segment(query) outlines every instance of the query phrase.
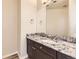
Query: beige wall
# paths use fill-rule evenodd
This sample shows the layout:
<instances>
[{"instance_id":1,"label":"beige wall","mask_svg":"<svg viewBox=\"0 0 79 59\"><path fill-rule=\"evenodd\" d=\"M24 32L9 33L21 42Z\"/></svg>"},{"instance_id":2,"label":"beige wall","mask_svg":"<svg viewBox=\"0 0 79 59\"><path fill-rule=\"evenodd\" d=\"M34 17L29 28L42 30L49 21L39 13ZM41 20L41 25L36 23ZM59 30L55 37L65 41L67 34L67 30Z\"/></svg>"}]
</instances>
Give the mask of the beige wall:
<instances>
[{"instance_id":1,"label":"beige wall","mask_svg":"<svg viewBox=\"0 0 79 59\"><path fill-rule=\"evenodd\" d=\"M27 33L35 33L36 31L36 0L21 0L21 44L20 51L22 57L24 57L22 58L27 57L27 50L26 43L27 45L26 39L27 38L25 38ZM31 19L33 19L33 22L31 22Z\"/></svg>"},{"instance_id":2,"label":"beige wall","mask_svg":"<svg viewBox=\"0 0 79 59\"><path fill-rule=\"evenodd\" d=\"M18 17L17 22L17 50L19 57L20 55L20 47L21 43L20 45L21 39L21 0L16 0L18 1L17 4L18 8L17 6L17 16L18 14L17 19Z\"/></svg>"},{"instance_id":3,"label":"beige wall","mask_svg":"<svg viewBox=\"0 0 79 59\"><path fill-rule=\"evenodd\" d=\"M76 0L69 0L69 35L72 36L76 36Z\"/></svg>"},{"instance_id":4,"label":"beige wall","mask_svg":"<svg viewBox=\"0 0 79 59\"><path fill-rule=\"evenodd\" d=\"M2 23L3 27L3 31L2 36L3 34L2 45L3 45L2 48L3 51L2 52L3 57L4 57L11 54L16 52L17 50L17 0L3 0L3 16L2 14L3 20L3 25Z\"/></svg>"},{"instance_id":5,"label":"beige wall","mask_svg":"<svg viewBox=\"0 0 79 59\"><path fill-rule=\"evenodd\" d=\"M47 34L54 34L63 35L67 35L68 33L68 8L56 8L54 9L47 9L46 12L47 12L46 17L47 20L46 21L47 26L46 30Z\"/></svg>"}]
</instances>

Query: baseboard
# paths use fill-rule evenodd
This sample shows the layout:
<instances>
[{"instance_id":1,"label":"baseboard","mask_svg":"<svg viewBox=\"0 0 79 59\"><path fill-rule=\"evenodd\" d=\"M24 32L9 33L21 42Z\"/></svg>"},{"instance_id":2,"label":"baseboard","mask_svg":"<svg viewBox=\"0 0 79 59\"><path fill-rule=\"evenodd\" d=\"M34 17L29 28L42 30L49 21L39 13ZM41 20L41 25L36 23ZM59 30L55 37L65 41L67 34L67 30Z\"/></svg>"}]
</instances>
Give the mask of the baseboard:
<instances>
[{"instance_id":1,"label":"baseboard","mask_svg":"<svg viewBox=\"0 0 79 59\"><path fill-rule=\"evenodd\" d=\"M16 54L18 55L19 59L23 59L28 58L28 55L24 56L21 56L16 50L16 52L3 56L2 59L6 59L6 58Z\"/></svg>"},{"instance_id":2,"label":"baseboard","mask_svg":"<svg viewBox=\"0 0 79 59\"><path fill-rule=\"evenodd\" d=\"M28 57L29 56L24 56L19 59L27 59Z\"/></svg>"},{"instance_id":3,"label":"baseboard","mask_svg":"<svg viewBox=\"0 0 79 59\"><path fill-rule=\"evenodd\" d=\"M10 54L3 56L2 59L4 59L10 56L17 54L19 52L15 51L17 52L14 52Z\"/></svg>"},{"instance_id":4,"label":"baseboard","mask_svg":"<svg viewBox=\"0 0 79 59\"><path fill-rule=\"evenodd\" d=\"M24 59L28 58L28 55L24 56L22 56L18 53L17 53L19 57L19 59Z\"/></svg>"}]
</instances>

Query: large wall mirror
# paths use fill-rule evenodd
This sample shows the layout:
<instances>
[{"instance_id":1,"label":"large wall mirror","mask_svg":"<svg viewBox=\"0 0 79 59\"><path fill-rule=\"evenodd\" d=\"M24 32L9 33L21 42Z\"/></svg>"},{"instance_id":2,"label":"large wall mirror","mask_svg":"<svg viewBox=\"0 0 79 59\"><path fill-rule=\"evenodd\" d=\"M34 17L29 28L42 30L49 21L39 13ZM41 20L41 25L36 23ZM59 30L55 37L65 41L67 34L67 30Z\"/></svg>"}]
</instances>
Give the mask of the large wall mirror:
<instances>
[{"instance_id":1,"label":"large wall mirror","mask_svg":"<svg viewBox=\"0 0 79 59\"><path fill-rule=\"evenodd\" d=\"M69 12L68 7L68 0L52 0L46 7L46 33L48 34L52 34L63 35L67 35L68 33L68 22L69 24L68 20L68 16L69 18L68 14L68 10Z\"/></svg>"},{"instance_id":2,"label":"large wall mirror","mask_svg":"<svg viewBox=\"0 0 79 59\"><path fill-rule=\"evenodd\" d=\"M76 32L75 28L76 30L76 26L75 26L76 24L75 20L76 21L75 13L76 11L75 12L76 7L74 6L76 5L75 2L76 4L75 0L42 0L44 1L40 0L37 0L38 4L37 2L37 16L38 14L37 21L37 32L44 32L48 34L53 34L62 35L71 36L75 36ZM43 3L38 3L41 2Z\"/></svg>"}]
</instances>

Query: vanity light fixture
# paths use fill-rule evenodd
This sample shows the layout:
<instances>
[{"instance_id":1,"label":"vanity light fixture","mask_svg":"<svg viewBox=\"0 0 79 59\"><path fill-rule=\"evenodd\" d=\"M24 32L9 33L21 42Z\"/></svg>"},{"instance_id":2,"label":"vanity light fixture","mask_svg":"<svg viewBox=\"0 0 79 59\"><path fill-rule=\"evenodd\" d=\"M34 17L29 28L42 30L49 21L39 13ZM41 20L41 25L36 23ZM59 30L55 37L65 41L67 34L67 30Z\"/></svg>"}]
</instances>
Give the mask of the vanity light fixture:
<instances>
[{"instance_id":1,"label":"vanity light fixture","mask_svg":"<svg viewBox=\"0 0 79 59\"><path fill-rule=\"evenodd\" d=\"M45 4L46 4L47 0L42 0L42 3Z\"/></svg>"},{"instance_id":2,"label":"vanity light fixture","mask_svg":"<svg viewBox=\"0 0 79 59\"><path fill-rule=\"evenodd\" d=\"M42 4L46 5L44 4L48 3L49 0L42 0Z\"/></svg>"},{"instance_id":3,"label":"vanity light fixture","mask_svg":"<svg viewBox=\"0 0 79 59\"><path fill-rule=\"evenodd\" d=\"M54 0L53 1L53 3L56 3L58 1Z\"/></svg>"},{"instance_id":4,"label":"vanity light fixture","mask_svg":"<svg viewBox=\"0 0 79 59\"><path fill-rule=\"evenodd\" d=\"M42 24L42 20L40 20L39 22L40 26Z\"/></svg>"},{"instance_id":5,"label":"vanity light fixture","mask_svg":"<svg viewBox=\"0 0 79 59\"><path fill-rule=\"evenodd\" d=\"M63 7L67 7L67 5L63 5Z\"/></svg>"},{"instance_id":6,"label":"vanity light fixture","mask_svg":"<svg viewBox=\"0 0 79 59\"><path fill-rule=\"evenodd\" d=\"M49 5L46 6L49 7Z\"/></svg>"},{"instance_id":7,"label":"vanity light fixture","mask_svg":"<svg viewBox=\"0 0 79 59\"><path fill-rule=\"evenodd\" d=\"M35 19L30 19L30 24L33 24L34 20Z\"/></svg>"},{"instance_id":8,"label":"vanity light fixture","mask_svg":"<svg viewBox=\"0 0 79 59\"><path fill-rule=\"evenodd\" d=\"M43 4L46 4L46 2L43 2Z\"/></svg>"}]
</instances>

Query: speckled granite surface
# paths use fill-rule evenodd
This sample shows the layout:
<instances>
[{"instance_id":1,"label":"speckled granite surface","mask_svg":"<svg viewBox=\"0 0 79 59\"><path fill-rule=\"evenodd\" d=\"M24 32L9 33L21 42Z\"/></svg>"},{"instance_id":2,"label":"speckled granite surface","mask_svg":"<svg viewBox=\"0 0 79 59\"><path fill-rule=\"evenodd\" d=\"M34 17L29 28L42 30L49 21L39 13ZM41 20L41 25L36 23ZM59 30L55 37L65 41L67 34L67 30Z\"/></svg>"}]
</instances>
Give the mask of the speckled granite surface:
<instances>
[{"instance_id":1,"label":"speckled granite surface","mask_svg":"<svg viewBox=\"0 0 79 59\"><path fill-rule=\"evenodd\" d=\"M55 40L55 37L52 41L50 38L44 37L37 35L29 35L25 37L28 38L34 41L42 44L46 46L56 50L60 52L70 56L76 58L76 50L75 52L76 48L76 44L75 43L71 43L61 40Z\"/></svg>"}]
</instances>

